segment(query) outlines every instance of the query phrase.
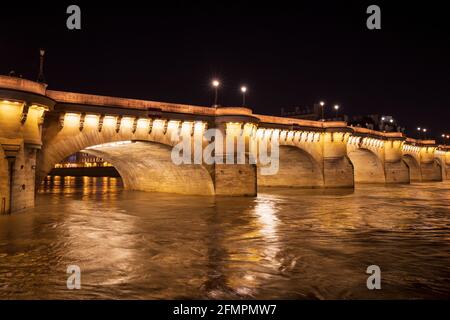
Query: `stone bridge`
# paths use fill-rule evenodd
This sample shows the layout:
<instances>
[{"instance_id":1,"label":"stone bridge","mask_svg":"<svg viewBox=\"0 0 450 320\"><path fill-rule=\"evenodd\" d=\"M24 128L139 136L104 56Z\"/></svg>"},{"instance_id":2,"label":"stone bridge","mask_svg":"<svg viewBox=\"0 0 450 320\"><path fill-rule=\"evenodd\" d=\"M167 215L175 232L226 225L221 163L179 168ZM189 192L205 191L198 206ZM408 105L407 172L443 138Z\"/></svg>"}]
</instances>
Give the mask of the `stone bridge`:
<instances>
[{"instance_id":1,"label":"stone bridge","mask_svg":"<svg viewBox=\"0 0 450 320\"><path fill-rule=\"evenodd\" d=\"M440 181L450 178L450 147L436 144L433 140L413 140L399 133L386 133L347 126L346 122L321 122L254 114L250 109L241 107L221 107L215 108L111 97L48 90L46 85L15 77L0 76L0 213L14 212L33 206L36 186L56 164L68 156L80 150L100 156L114 165L120 174L126 189L186 194L240 196L255 196L258 186L353 188L355 183L405 183L427 181ZM277 140L279 144L279 171L273 175L261 175L261 167L247 162L243 164L174 164L170 156L178 137L191 137L193 143L203 150L209 143L203 133L209 128L219 129L227 139L245 138L245 157L249 154L252 143ZM225 147L223 157L236 156L237 149Z\"/></svg>"}]
</instances>

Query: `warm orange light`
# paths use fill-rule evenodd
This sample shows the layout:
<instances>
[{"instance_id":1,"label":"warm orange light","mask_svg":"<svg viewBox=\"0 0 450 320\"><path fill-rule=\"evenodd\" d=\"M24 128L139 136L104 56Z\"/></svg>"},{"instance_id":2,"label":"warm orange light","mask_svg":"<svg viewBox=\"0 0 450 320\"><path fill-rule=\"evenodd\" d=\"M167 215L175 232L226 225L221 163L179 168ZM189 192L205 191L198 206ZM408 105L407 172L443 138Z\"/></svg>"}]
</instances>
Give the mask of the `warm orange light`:
<instances>
[{"instance_id":1,"label":"warm orange light","mask_svg":"<svg viewBox=\"0 0 450 320\"><path fill-rule=\"evenodd\" d=\"M65 115L64 122L65 126L72 126L76 125L77 126L79 125L80 117L82 115L75 113L66 113Z\"/></svg>"},{"instance_id":2,"label":"warm orange light","mask_svg":"<svg viewBox=\"0 0 450 320\"><path fill-rule=\"evenodd\" d=\"M143 129L148 128L149 124L149 119L141 118L139 118L137 124L137 128L139 128Z\"/></svg>"},{"instance_id":3,"label":"warm orange light","mask_svg":"<svg viewBox=\"0 0 450 320\"><path fill-rule=\"evenodd\" d=\"M112 127L116 125L116 118L113 116L105 116L103 122L103 126L108 127Z\"/></svg>"},{"instance_id":4,"label":"warm orange light","mask_svg":"<svg viewBox=\"0 0 450 320\"><path fill-rule=\"evenodd\" d=\"M90 114L85 116L85 126L97 126L98 124L98 115L94 115Z\"/></svg>"},{"instance_id":5,"label":"warm orange light","mask_svg":"<svg viewBox=\"0 0 450 320\"><path fill-rule=\"evenodd\" d=\"M131 128L133 124L134 119L130 117L124 117L123 119L122 117L121 123L121 127L126 128Z\"/></svg>"}]
</instances>

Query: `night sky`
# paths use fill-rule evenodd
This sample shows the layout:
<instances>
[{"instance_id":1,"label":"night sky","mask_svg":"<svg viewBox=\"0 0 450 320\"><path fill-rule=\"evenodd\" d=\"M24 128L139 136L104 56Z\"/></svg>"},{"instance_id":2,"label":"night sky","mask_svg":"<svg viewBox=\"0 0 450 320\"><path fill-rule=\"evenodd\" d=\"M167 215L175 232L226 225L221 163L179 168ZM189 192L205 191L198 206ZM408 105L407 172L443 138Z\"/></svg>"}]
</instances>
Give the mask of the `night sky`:
<instances>
[{"instance_id":1,"label":"night sky","mask_svg":"<svg viewBox=\"0 0 450 320\"><path fill-rule=\"evenodd\" d=\"M5 74L12 70L26 78L36 80L38 69L38 48L46 48L45 76L50 89L210 106L214 102L210 82L216 76L223 83L219 99L220 105L233 106L242 104L239 88L243 83L248 86L247 104L257 113L280 115L281 107L310 106L321 99L329 104L340 103L344 114L367 114L374 113L392 115L407 128L410 136L416 136L415 127L426 126L433 137L446 132L450 133L450 37L446 7L428 2L398 2L397 7L379 2L340 2L300 1L290 4L273 1L266 5L261 2L194 2L166 2L157 6L149 1L96 2L95 6L81 1L63 2L49 1L33 7L24 3L14 6L1 3L0 36L0 73ZM66 9L69 4L79 4L82 12L82 28L79 32L66 29ZM380 5L382 14L382 29L371 31L366 28L366 7L371 4Z\"/></svg>"}]
</instances>

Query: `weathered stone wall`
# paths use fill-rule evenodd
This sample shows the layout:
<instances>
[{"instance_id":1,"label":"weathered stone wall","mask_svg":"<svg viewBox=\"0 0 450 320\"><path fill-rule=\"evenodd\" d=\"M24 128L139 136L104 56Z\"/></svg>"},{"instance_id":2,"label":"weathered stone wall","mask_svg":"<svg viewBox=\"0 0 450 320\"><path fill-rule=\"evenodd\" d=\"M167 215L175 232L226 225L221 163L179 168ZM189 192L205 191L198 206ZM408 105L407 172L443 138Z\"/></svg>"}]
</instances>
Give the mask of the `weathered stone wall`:
<instances>
[{"instance_id":1,"label":"weathered stone wall","mask_svg":"<svg viewBox=\"0 0 450 320\"><path fill-rule=\"evenodd\" d=\"M14 163L13 178L12 195L13 201L11 209L15 212L32 207L34 206L35 196L35 176L36 154L36 150L32 148L29 148L22 144Z\"/></svg>"},{"instance_id":2,"label":"weathered stone wall","mask_svg":"<svg viewBox=\"0 0 450 320\"><path fill-rule=\"evenodd\" d=\"M4 214L8 212L9 212L10 207L9 180L9 173L8 162L6 158L6 156L2 148L0 148L0 214Z\"/></svg>"},{"instance_id":3,"label":"weathered stone wall","mask_svg":"<svg viewBox=\"0 0 450 320\"><path fill-rule=\"evenodd\" d=\"M257 180L256 165L248 164L237 164L233 165L221 164L215 164L214 168L215 194L225 196L234 196L238 195L247 196L256 196L257 192Z\"/></svg>"},{"instance_id":4,"label":"weathered stone wall","mask_svg":"<svg viewBox=\"0 0 450 320\"><path fill-rule=\"evenodd\" d=\"M324 186L328 188L340 188L347 187L345 188L353 187L355 182L354 179L354 168L352 163L347 156L336 158L324 158Z\"/></svg>"},{"instance_id":5,"label":"weathered stone wall","mask_svg":"<svg viewBox=\"0 0 450 320\"><path fill-rule=\"evenodd\" d=\"M410 183L410 170L406 163L404 161L400 160L401 161L393 162L385 162L385 175L386 183Z\"/></svg>"}]
</instances>

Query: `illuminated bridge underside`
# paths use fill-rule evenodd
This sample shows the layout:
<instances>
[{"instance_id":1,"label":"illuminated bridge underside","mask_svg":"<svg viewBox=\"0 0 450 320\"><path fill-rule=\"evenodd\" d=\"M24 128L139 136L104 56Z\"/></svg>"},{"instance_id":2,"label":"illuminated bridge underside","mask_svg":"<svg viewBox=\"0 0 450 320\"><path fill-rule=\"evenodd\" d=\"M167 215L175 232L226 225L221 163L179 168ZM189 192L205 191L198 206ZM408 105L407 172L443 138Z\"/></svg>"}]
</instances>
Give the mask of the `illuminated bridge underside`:
<instances>
[{"instance_id":1,"label":"illuminated bridge underside","mask_svg":"<svg viewBox=\"0 0 450 320\"><path fill-rule=\"evenodd\" d=\"M274 175L261 175L260 170L258 170L258 177L257 175L258 186L289 187L323 187L324 185L323 173L320 166L310 154L294 146L280 146L279 156L280 160L278 172Z\"/></svg>"},{"instance_id":2,"label":"illuminated bridge underside","mask_svg":"<svg viewBox=\"0 0 450 320\"><path fill-rule=\"evenodd\" d=\"M138 190L152 192L162 192L182 194L214 195L214 185L209 172L201 165L174 165L171 159L171 149L169 146L157 143L147 142L134 142L136 143L125 144L107 147L93 147L82 151L102 158L108 161L117 169L123 180L125 188L131 190Z\"/></svg>"},{"instance_id":3,"label":"illuminated bridge underside","mask_svg":"<svg viewBox=\"0 0 450 320\"><path fill-rule=\"evenodd\" d=\"M372 152L368 150L364 149L358 149L348 153L350 159L354 166L354 176L355 182L360 183L383 183L386 181L385 176L383 165L380 159Z\"/></svg>"}]
</instances>

